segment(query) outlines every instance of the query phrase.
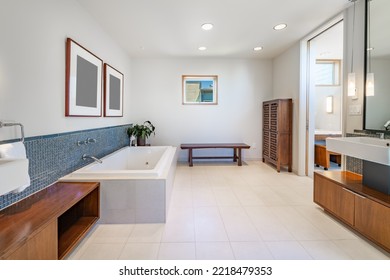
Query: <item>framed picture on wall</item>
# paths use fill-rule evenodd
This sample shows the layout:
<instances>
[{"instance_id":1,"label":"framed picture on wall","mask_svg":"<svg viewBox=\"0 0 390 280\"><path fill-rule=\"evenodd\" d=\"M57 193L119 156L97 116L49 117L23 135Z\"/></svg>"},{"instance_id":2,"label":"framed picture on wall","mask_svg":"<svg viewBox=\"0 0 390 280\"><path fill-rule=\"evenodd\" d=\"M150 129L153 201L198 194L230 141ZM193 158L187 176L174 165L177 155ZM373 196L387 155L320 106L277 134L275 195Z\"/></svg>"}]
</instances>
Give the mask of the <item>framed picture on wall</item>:
<instances>
[{"instance_id":1,"label":"framed picture on wall","mask_svg":"<svg viewBox=\"0 0 390 280\"><path fill-rule=\"evenodd\" d=\"M124 79L124 75L120 72L108 64L106 62L104 65L104 79L105 83L104 88L104 117L123 117L123 101Z\"/></svg>"},{"instance_id":2,"label":"framed picture on wall","mask_svg":"<svg viewBox=\"0 0 390 280\"><path fill-rule=\"evenodd\" d=\"M93 116L100 117L102 110L102 81L103 61L98 57L71 39L67 37L66 46L66 85L65 116Z\"/></svg>"},{"instance_id":3,"label":"framed picture on wall","mask_svg":"<svg viewBox=\"0 0 390 280\"><path fill-rule=\"evenodd\" d=\"M185 105L217 105L218 103L217 87L218 81L218 76L214 75L182 75L182 85L183 89L182 96L182 103Z\"/></svg>"}]
</instances>

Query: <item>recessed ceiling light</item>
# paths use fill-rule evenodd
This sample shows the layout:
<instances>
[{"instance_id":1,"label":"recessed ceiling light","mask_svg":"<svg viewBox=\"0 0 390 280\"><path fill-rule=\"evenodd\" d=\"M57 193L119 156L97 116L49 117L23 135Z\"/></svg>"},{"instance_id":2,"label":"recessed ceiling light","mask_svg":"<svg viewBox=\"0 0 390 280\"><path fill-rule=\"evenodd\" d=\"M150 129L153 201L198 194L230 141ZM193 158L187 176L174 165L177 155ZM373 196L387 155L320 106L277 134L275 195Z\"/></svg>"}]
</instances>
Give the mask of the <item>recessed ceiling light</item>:
<instances>
[{"instance_id":1,"label":"recessed ceiling light","mask_svg":"<svg viewBox=\"0 0 390 280\"><path fill-rule=\"evenodd\" d=\"M287 26L287 24L281 23L283 24L279 24L273 27L274 30L281 30L286 28Z\"/></svg>"},{"instance_id":2,"label":"recessed ceiling light","mask_svg":"<svg viewBox=\"0 0 390 280\"><path fill-rule=\"evenodd\" d=\"M260 46L256 47L254 47L253 50L256 51L260 51L264 48Z\"/></svg>"},{"instance_id":3,"label":"recessed ceiling light","mask_svg":"<svg viewBox=\"0 0 390 280\"><path fill-rule=\"evenodd\" d=\"M202 29L207 31L212 29L213 28L213 24L209 23L204 23L204 25L203 23L201 27Z\"/></svg>"},{"instance_id":4,"label":"recessed ceiling light","mask_svg":"<svg viewBox=\"0 0 390 280\"><path fill-rule=\"evenodd\" d=\"M207 50L207 47L202 46L198 48L198 50L203 51Z\"/></svg>"}]
</instances>

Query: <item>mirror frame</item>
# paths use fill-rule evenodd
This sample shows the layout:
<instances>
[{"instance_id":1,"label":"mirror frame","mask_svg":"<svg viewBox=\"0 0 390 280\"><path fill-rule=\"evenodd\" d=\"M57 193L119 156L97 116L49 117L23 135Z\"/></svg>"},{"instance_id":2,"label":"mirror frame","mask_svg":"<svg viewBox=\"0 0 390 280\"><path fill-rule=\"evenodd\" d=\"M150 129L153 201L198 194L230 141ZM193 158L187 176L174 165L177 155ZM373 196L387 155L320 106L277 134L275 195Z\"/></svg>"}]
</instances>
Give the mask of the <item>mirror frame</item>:
<instances>
[{"instance_id":1,"label":"mirror frame","mask_svg":"<svg viewBox=\"0 0 390 280\"><path fill-rule=\"evenodd\" d=\"M368 35L367 37L368 31L368 4L367 4L369 0L365 0L364 5L365 5L364 10L364 37L364 71L363 75L364 81L364 87L363 94L364 92L363 105L363 130L376 131L373 129L367 129L366 126L366 107L367 102L366 91L367 68L367 49L368 45L367 43Z\"/></svg>"},{"instance_id":2,"label":"mirror frame","mask_svg":"<svg viewBox=\"0 0 390 280\"><path fill-rule=\"evenodd\" d=\"M390 135L390 131L383 130L377 129L371 129L366 127L367 102L366 90L367 74L368 65L367 61L368 57L368 51L367 53L368 44L367 39L368 41L368 27L369 29L368 22L368 2L371 0L365 0L364 3L364 24L364 56L364 71L363 75L364 81L364 87L363 94L364 92L363 101L363 131L371 132L374 133L378 132L383 133L385 133L385 135Z\"/></svg>"}]
</instances>

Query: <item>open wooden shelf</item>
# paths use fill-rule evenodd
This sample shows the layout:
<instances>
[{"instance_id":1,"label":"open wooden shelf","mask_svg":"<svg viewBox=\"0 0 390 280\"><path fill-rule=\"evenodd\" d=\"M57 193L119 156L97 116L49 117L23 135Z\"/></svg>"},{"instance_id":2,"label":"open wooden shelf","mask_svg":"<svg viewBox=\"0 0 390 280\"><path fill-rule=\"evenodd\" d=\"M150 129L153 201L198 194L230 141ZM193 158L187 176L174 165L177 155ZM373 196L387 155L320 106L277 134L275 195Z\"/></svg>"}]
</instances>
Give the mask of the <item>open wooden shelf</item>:
<instances>
[{"instance_id":1,"label":"open wooden shelf","mask_svg":"<svg viewBox=\"0 0 390 280\"><path fill-rule=\"evenodd\" d=\"M98 219L97 217L81 217L70 227L60 235L58 237L58 259L62 259L67 256L67 254L71 252L73 248L77 245L88 232L91 227L95 224Z\"/></svg>"},{"instance_id":2,"label":"open wooden shelf","mask_svg":"<svg viewBox=\"0 0 390 280\"><path fill-rule=\"evenodd\" d=\"M86 234L93 225L99 218L99 183L83 182L85 183L62 183L55 183L55 184L1 211L0 212L0 259L62 259L68 255L71 251Z\"/></svg>"}]
</instances>

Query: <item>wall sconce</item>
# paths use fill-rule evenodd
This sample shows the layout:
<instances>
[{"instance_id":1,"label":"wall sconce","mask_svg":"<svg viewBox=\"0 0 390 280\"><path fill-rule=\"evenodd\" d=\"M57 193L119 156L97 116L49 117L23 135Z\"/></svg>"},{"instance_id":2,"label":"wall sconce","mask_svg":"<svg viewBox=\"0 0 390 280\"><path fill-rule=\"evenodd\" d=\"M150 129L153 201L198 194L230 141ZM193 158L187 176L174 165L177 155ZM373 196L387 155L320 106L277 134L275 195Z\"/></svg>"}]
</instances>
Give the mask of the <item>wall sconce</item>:
<instances>
[{"instance_id":1,"label":"wall sconce","mask_svg":"<svg viewBox=\"0 0 390 280\"><path fill-rule=\"evenodd\" d=\"M351 72L353 73L348 73L348 96L351 97L357 96L356 95L356 80L355 73Z\"/></svg>"},{"instance_id":2,"label":"wall sconce","mask_svg":"<svg viewBox=\"0 0 390 280\"><path fill-rule=\"evenodd\" d=\"M374 96L374 73L367 73L366 80L366 96Z\"/></svg>"},{"instance_id":3,"label":"wall sconce","mask_svg":"<svg viewBox=\"0 0 390 280\"><path fill-rule=\"evenodd\" d=\"M358 0L349 0L349 1L354 3L353 16L352 36L352 40L351 57L351 67L350 72L348 75L348 94L346 94L350 97L355 97L356 95L356 78L353 67L354 51L354 43L355 23L355 19L356 1Z\"/></svg>"},{"instance_id":4,"label":"wall sconce","mask_svg":"<svg viewBox=\"0 0 390 280\"><path fill-rule=\"evenodd\" d=\"M329 113L333 113L333 96L327 96L326 99L326 112Z\"/></svg>"}]
</instances>

